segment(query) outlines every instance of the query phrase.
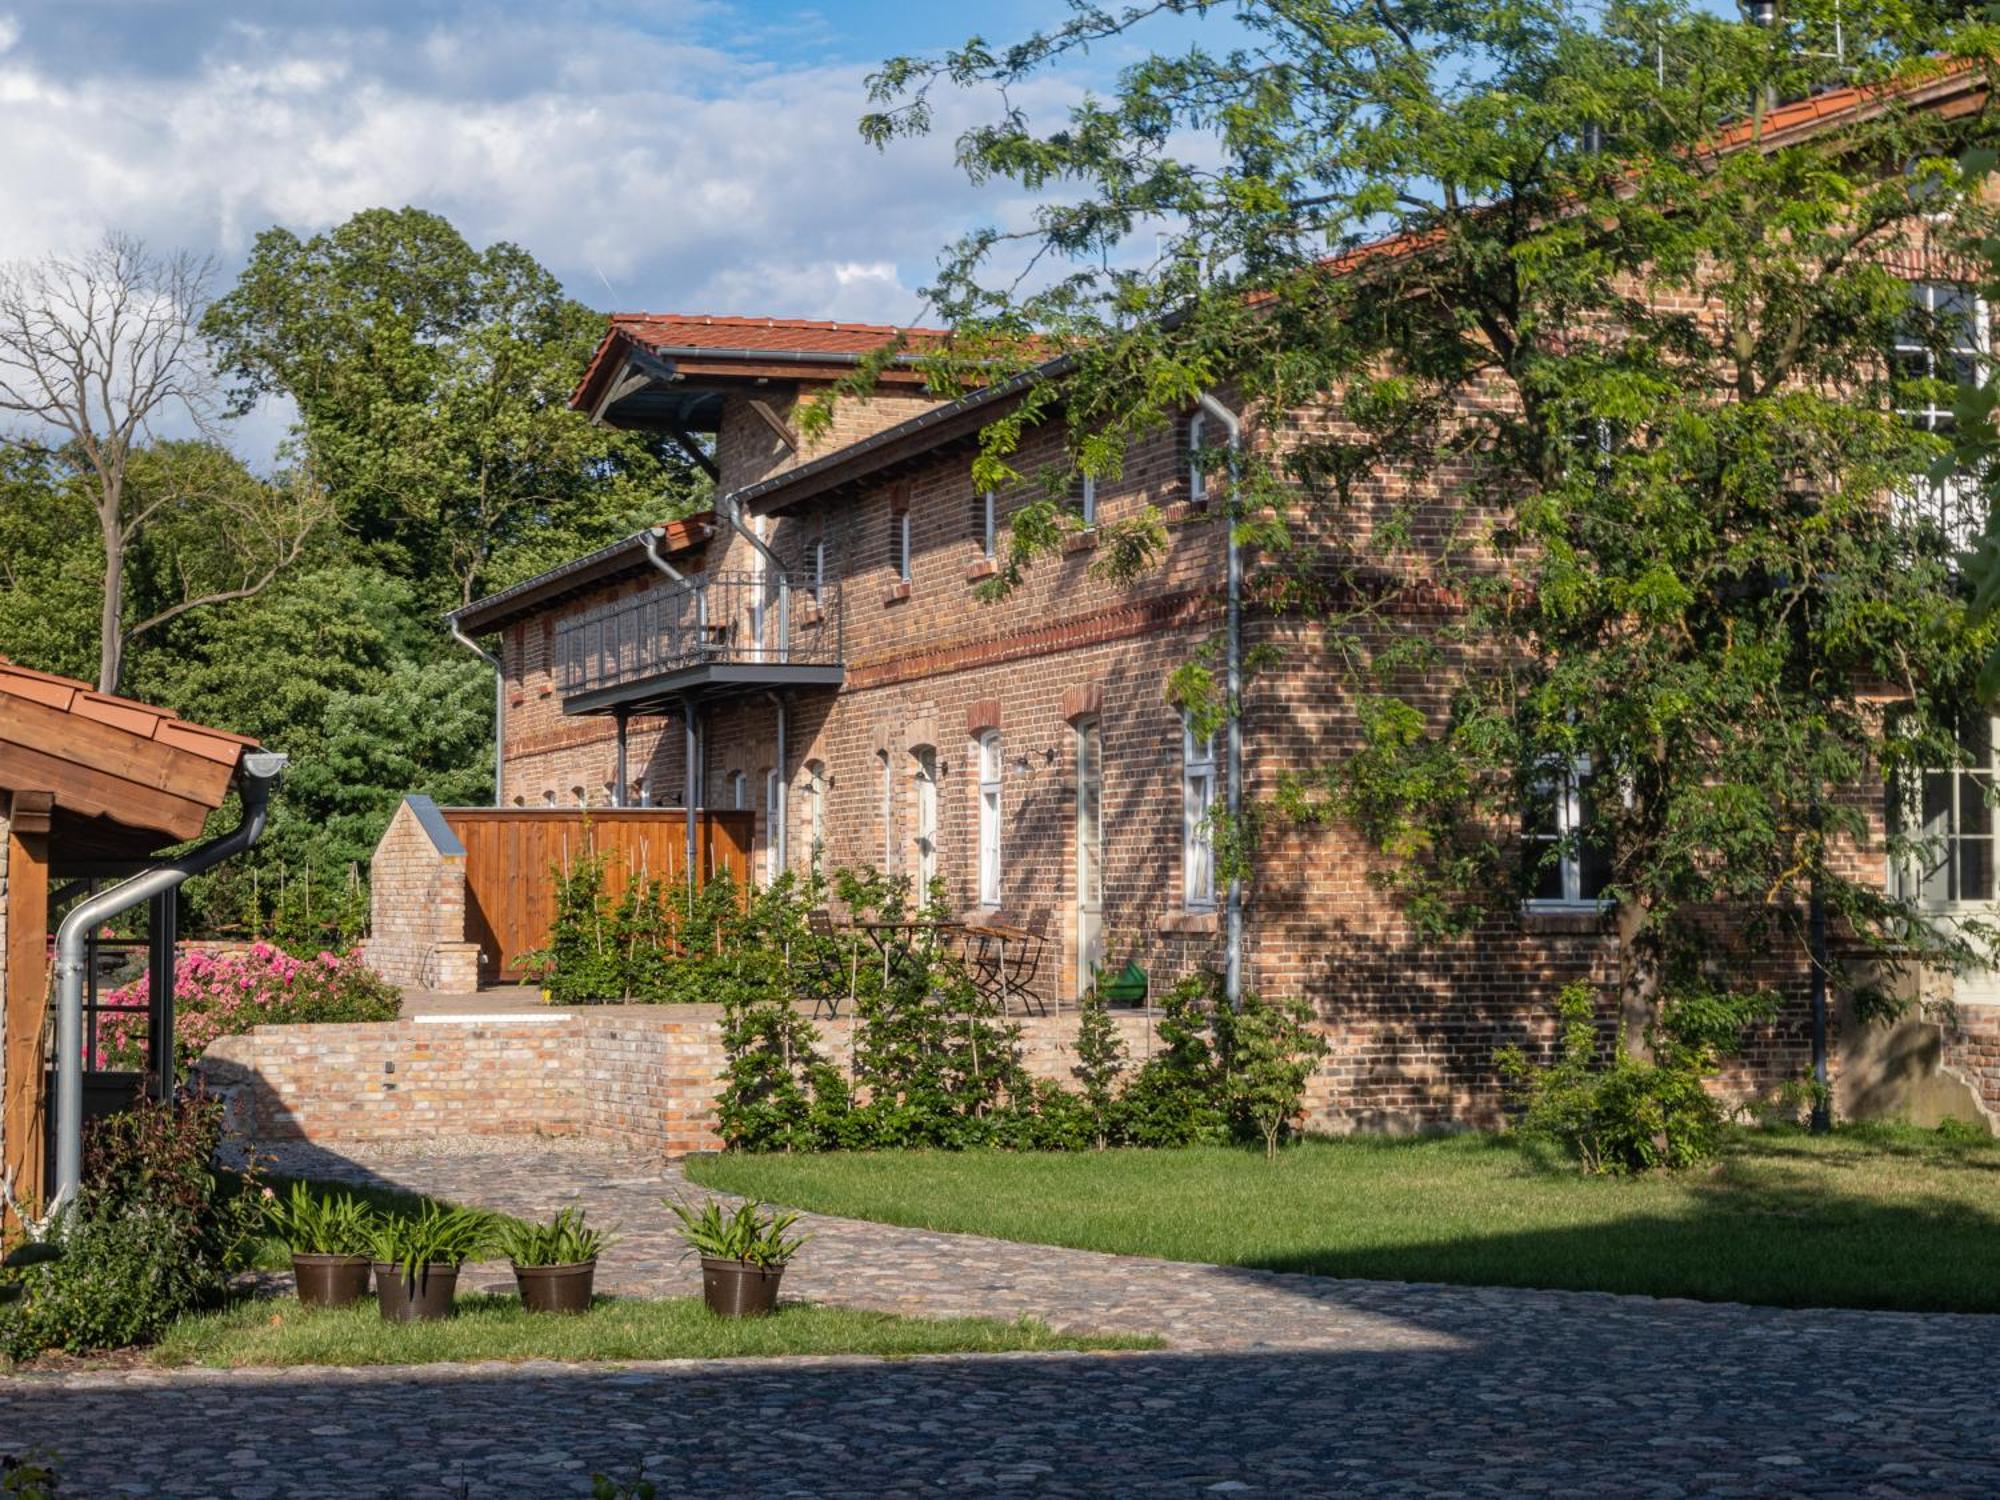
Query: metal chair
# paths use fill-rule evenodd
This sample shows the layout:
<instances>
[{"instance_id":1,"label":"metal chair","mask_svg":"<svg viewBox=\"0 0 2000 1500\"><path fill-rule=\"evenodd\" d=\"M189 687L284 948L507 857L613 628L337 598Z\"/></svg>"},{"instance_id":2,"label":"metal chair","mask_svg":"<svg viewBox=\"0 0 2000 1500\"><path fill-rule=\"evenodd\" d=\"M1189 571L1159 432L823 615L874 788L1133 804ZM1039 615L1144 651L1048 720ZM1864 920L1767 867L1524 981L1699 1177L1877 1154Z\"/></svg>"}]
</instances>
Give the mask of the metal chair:
<instances>
[{"instance_id":1,"label":"metal chair","mask_svg":"<svg viewBox=\"0 0 2000 1500\"><path fill-rule=\"evenodd\" d=\"M842 980L839 933L825 907L809 910L806 920L811 953L800 966L805 983L814 1000L813 1015L817 1019L823 1006L828 1019L838 1019L839 988ZM854 982L850 979L848 1000L854 999Z\"/></svg>"}]
</instances>

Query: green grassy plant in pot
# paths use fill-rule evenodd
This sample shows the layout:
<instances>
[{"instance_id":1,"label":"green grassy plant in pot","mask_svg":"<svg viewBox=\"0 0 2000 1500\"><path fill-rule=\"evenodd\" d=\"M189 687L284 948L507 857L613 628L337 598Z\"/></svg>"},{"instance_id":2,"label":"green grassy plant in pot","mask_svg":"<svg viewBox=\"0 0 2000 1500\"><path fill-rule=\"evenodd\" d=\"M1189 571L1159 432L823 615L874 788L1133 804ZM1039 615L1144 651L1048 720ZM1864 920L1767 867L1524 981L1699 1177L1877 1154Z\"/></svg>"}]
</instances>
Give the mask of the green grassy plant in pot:
<instances>
[{"instance_id":1,"label":"green grassy plant in pot","mask_svg":"<svg viewBox=\"0 0 2000 1500\"><path fill-rule=\"evenodd\" d=\"M711 1312L727 1317L762 1316L775 1310L778 1288L787 1263L810 1236L789 1233L799 1216L792 1211L765 1213L761 1204L746 1203L727 1216L717 1201L711 1199L697 1211L676 1200L664 1200L679 1221L679 1233L691 1252L699 1255L703 1270L704 1301Z\"/></svg>"},{"instance_id":2,"label":"green grassy plant in pot","mask_svg":"<svg viewBox=\"0 0 2000 1500\"><path fill-rule=\"evenodd\" d=\"M304 1183L294 1183L287 1195L281 1197L266 1188L264 1206L266 1220L291 1253L299 1302L308 1307L348 1307L368 1295L375 1218L371 1207L347 1193L317 1194Z\"/></svg>"},{"instance_id":3,"label":"green grassy plant in pot","mask_svg":"<svg viewBox=\"0 0 2000 1500\"><path fill-rule=\"evenodd\" d=\"M420 1213L409 1216L381 1216L371 1239L378 1303L382 1317L393 1322L447 1318L453 1310L459 1269L463 1262L482 1253L493 1240L493 1223L490 1214L462 1207L448 1208L434 1202L426 1204Z\"/></svg>"},{"instance_id":4,"label":"green grassy plant in pot","mask_svg":"<svg viewBox=\"0 0 2000 1500\"><path fill-rule=\"evenodd\" d=\"M610 1240L604 1232L588 1228L583 1211L574 1208L561 1210L546 1224L510 1222L498 1236L498 1245L511 1261L522 1304L529 1312L582 1313L590 1309L597 1258Z\"/></svg>"}]
</instances>

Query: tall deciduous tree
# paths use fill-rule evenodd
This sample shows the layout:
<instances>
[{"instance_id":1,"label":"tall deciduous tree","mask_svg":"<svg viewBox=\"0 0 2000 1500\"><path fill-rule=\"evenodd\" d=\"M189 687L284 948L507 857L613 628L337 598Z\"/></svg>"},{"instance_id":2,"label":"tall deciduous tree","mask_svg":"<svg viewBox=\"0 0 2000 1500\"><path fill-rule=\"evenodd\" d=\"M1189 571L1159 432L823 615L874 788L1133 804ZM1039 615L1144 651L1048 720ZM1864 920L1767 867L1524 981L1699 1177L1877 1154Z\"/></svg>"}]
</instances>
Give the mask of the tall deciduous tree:
<instances>
[{"instance_id":1,"label":"tall deciduous tree","mask_svg":"<svg viewBox=\"0 0 2000 1500\"><path fill-rule=\"evenodd\" d=\"M238 410L277 392L297 403L306 447L339 505L343 523L377 561L421 585L434 603L456 605L626 529L682 507L692 486L686 464L636 436L593 427L566 402L603 330L603 319L564 295L554 277L514 244L475 249L443 218L417 209L367 210L329 232L304 240L280 227L262 233L236 286L209 311L202 325L223 359Z\"/></svg>"},{"instance_id":2,"label":"tall deciduous tree","mask_svg":"<svg viewBox=\"0 0 2000 1500\"><path fill-rule=\"evenodd\" d=\"M1031 222L971 236L948 259L932 296L985 359L1011 341L1022 363L1067 346L1077 367L988 429L976 473L987 485L1008 481L1024 427L1063 415L1083 469L1114 474L1126 438L1180 417L1201 391L1221 387L1248 415L1235 481L1210 452L1236 535L1253 553L1253 613L1288 622L1286 672L1319 672L1351 723L1254 811L1262 825L1341 822L1366 832L1419 934L1440 941L1513 910L1523 892L1523 825L1559 827L1524 863L1583 858L1606 872L1631 1010L1672 1002L1748 1006L1774 951L1836 971L1813 916L1883 963L1971 961L1977 932L1928 919L1912 888L1883 882L1884 859L1932 868L1955 852L1874 819L1882 783L1965 762L1956 735L1988 637L1969 623L1950 521L1928 504L1950 437L1907 413L1951 407L1952 351L1967 341L1950 296L1913 299L1910 281L1954 283L1993 222L1985 199L1995 124L1982 90L1945 112L1921 107L1927 79L1993 70L1995 29L1938 9L1803 0L1767 29L1673 2L1588 6L1563 0L1160 0L1116 10L1077 0L1066 24L1017 43L886 63L863 132L880 143L928 129L936 90L993 86L1000 106L958 142L969 171L1045 194ZM1025 79L1092 46L1142 47L1152 27L1209 22L1192 46L1149 55L1045 129L1013 103ZM1881 88L1833 130L1768 139L1771 104L1838 84ZM1016 518L1012 568L1028 567L1070 527L1068 474L1048 474L1050 497ZM1214 672L1216 652L1177 673L1170 693L1215 722L1237 713ZM1130 519L1105 555L1130 571L1158 546L1159 517ZM1587 816L1543 823L1549 800L1587 776ZM1064 272L1043 291L1017 292L1008 272L1029 257ZM1759 941L1730 940L1746 915Z\"/></svg>"},{"instance_id":3,"label":"tall deciduous tree","mask_svg":"<svg viewBox=\"0 0 2000 1500\"><path fill-rule=\"evenodd\" d=\"M131 236L111 234L81 256L56 255L0 269L0 410L23 420L12 445L76 472L94 517L102 552L96 675L100 690L117 691L130 638L192 609L254 595L297 558L322 509L309 483L275 491L261 486L219 451L191 444L164 458L144 454L164 425L208 433L217 387L194 328L205 306L213 263L183 253L160 256ZM126 620L128 564L143 534L176 522L184 535L211 527L211 540L181 543L184 555L204 554L207 566L180 568L173 602L134 624Z\"/></svg>"}]
</instances>

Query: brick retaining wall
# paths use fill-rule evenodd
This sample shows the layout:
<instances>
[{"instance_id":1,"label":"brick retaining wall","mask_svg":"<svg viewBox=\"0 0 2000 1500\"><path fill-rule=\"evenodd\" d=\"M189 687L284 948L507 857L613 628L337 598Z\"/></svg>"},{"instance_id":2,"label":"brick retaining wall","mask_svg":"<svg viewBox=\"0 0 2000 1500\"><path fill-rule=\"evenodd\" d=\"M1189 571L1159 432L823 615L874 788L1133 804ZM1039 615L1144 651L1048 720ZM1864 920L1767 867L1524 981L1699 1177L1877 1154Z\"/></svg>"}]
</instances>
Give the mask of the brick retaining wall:
<instances>
[{"instance_id":1,"label":"brick retaining wall","mask_svg":"<svg viewBox=\"0 0 2000 1500\"><path fill-rule=\"evenodd\" d=\"M443 1135L578 1136L671 1155L716 1148L715 1099L724 1059L718 1020L712 1007L607 1006L479 1019L440 1017L365 1024L262 1027L212 1043L200 1065L205 1081L228 1100L231 1131L254 1141L306 1140L326 1144L411 1140ZM1033 1074L1069 1083L1077 1018L1072 1014L1021 1020L1024 1061ZM1134 1062L1147 1053L1146 1019L1133 1013L1116 1018ZM850 1022L819 1022L824 1049L842 1062L849 1056ZM1326 1108L1325 1091L1317 1088L1316 1116Z\"/></svg>"}]
</instances>

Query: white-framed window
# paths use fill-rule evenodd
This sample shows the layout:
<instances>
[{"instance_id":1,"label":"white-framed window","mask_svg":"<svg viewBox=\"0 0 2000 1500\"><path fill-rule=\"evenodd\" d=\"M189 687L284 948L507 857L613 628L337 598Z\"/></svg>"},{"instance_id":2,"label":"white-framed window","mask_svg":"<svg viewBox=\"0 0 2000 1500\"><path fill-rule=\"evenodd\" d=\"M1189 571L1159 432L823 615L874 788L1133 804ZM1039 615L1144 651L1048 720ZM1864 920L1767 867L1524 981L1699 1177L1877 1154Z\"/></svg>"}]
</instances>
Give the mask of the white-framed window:
<instances>
[{"instance_id":1,"label":"white-framed window","mask_svg":"<svg viewBox=\"0 0 2000 1500\"><path fill-rule=\"evenodd\" d=\"M1202 449L1206 425L1206 414L1198 410L1188 418L1186 430L1188 453L1188 500L1191 505L1204 505L1207 500L1207 478L1202 459Z\"/></svg>"},{"instance_id":2,"label":"white-framed window","mask_svg":"<svg viewBox=\"0 0 2000 1500\"><path fill-rule=\"evenodd\" d=\"M764 879L767 885L773 883L780 872L779 855L779 842L780 822L783 816L782 799L782 784L780 774L776 768L770 768L764 774L765 820Z\"/></svg>"},{"instance_id":3,"label":"white-framed window","mask_svg":"<svg viewBox=\"0 0 2000 1500\"><path fill-rule=\"evenodd\" d=\"M884 873L891 873L896 865L895 779L891 756L887 750L877 751L879 778L879 814L881 838L882 866Z\"/></svg>"},{"instance_id":4,"label":"white-framed window","mask_svg":"<svg viewBox=\"0 0 2000 1500\"><path fill-rule=\"evenodd\" d=\"M802 792L806 800L804 823L807 843L808 870L815 875L821 870L825 844L825 826L828 780L824 763L812 759L805 764L805 778Z\"/></svg>"},{"instance_id":5,"label":"white-framed window","mask_svg":"<svg viewBox=\"0 0 2000 1500\"><path fill-rule=\"evenodd\" d=\"M995 494L991 489L981 492L982 524L982 556L989 561L997 557L997 503Z\"/></svg>"},{"instance_id":6,"label":"white-framed window","mask_svg":"<svg viewBox=\"0 0 2000 1500\"><path fill-rule=\"evenodd\" d=\"M1085 529L1095 528L1098 523L1097 516L1097 488L1095 476L1086 473L1082 476L1079 502L1081 523Z\"/></svg>"},{"instance_id":7,"label":"white-framed window","mask_svg":"<svg viewBox=\"0 0 2000 1500\"><path fill-rule=\"evenodd\" d=\"M544 805L552 808L558 806L558 797L556 791L551 788L545 790L543 796Z\"/></svg>"},{"instance_id":8,"label":"white-framed window","mask_svg":"<svg viewBox=\"0 0 2000 1500\"><path fill-rule=\"evenodd\" d=\"M892 515L892 564L899 582L908 583L912 580L912 524L910 511L906 509Z\"/></svg>"},{"instance_id":9,"label":"white-framed window","mask_svg":"<svg viewBox=\"0 0 2000 1500\"><path fill-rule=\"evenodd\" d=\"M748 777L743 771L737 770L729 773L728 781L730 797L729 806L736 810L744 810L750 808L750 791Z\"/></svg>"},{"instance_id":10,"label":"white-framed window","mask_svg":"<svg viewBox=\"0 0 2000 1500\"><path fill-rule=\"evenodd\" d=\"M1183 804L1182 859L1184 904L1188 910L1203 911L1215 908L1215 880L1212 811L1218 789L1214 735L1198 736L1191 715L1183 715Z\"/></svg>"},{"instance_id":11,"label":"white-framed window","mask_svg":"<svg viewBox=\"0 0 2000 1500\"><path fill-rule=\"evenodd\" d=\"M915 874L919 901L927 899L930 885L937 873L937 756L935 748L929 745L918 745L910 750L914 788L914 844L916 859Z\"/></svg>"},{"instance_id":12,"label":"white-framed window","mask_svg":"<svg viewBox=\"0 0 2000 1500\"><path fill-rule=\"evenodd\" d=\"M823 601L826 580L827 544L826 537L822 536L814 542L812 558L813 578L813 596L815 604Z\"/></svg>"},{"instance_id":13,"label":"white-framed window","mask_svg":"<svg viewBox=\"0 0 2000 1500\"><path fill-rule=\"evenodd\" d=\"M1003 760L1001 734L996 730L988 730L974 742L973 757L978 768L978 894L980 906L997 907L1001 904L1003 860L1002 850Z\"/></svg>"},{"instance_id":14,"label":"white-framed window","mask_svg":"<svg viewBox=\"0 0 2000 1500\"><path fill-rule=\"evenodd\" d=\"M1589 757L1578 757L1565 766L1558 762L1533 784L1523 819L1523 854L1528 892L1525 903L1529 909L1601 908L1611 872L1604 852L1589 837L1594 821L1594 774Z\"/></svg>"},{"instance_id":15,"label":"white-framed window","mask_svg":"<svg viewBox=\"0 0 2000 1500\"><path fill-rule=\"evenodd\" d=\"M1954 389L1980 381L1990 352L1988 309L1970 286L1946 282L1915 282L1910 285L1911 315L1892 343L1894 376L1899 384L1897 412L1915 427L1949 441L1955 433ZM1955 548L1969 550L1985 527L1985 502L1977 476L1962 471L1940 481L1924 481L1915 492L1898 498L1906 520L1928 520L1939 526Z\"/></svg>"},{"instance_id":16,"label":"white-framed window","mask_svg":"<svg viewBox=\"0 0 2000 1500\"><path fill-rule=\"evenodd\" d=\"M576 785L571 788L572 798L576 807L588 807L588 794L584 786Z\"/></svg>"},{"instance_id":17,"label":"white-framed window","mask_svg":"<svg viewBox=\"0 0 2000 1500\"><path fill-rule=\"evenodd\" d=\"M1910 853L1890 872L1896 897L1928 909L1945 909L2000 902L2000 882L1996 882L1995 829L1996 769L1994 719L1977 714L1960 731L1961 763L1955 767L1918 771L1892 790L1892 815L1903 838L1911 843Z\"/></svg>"}]
</instances>

